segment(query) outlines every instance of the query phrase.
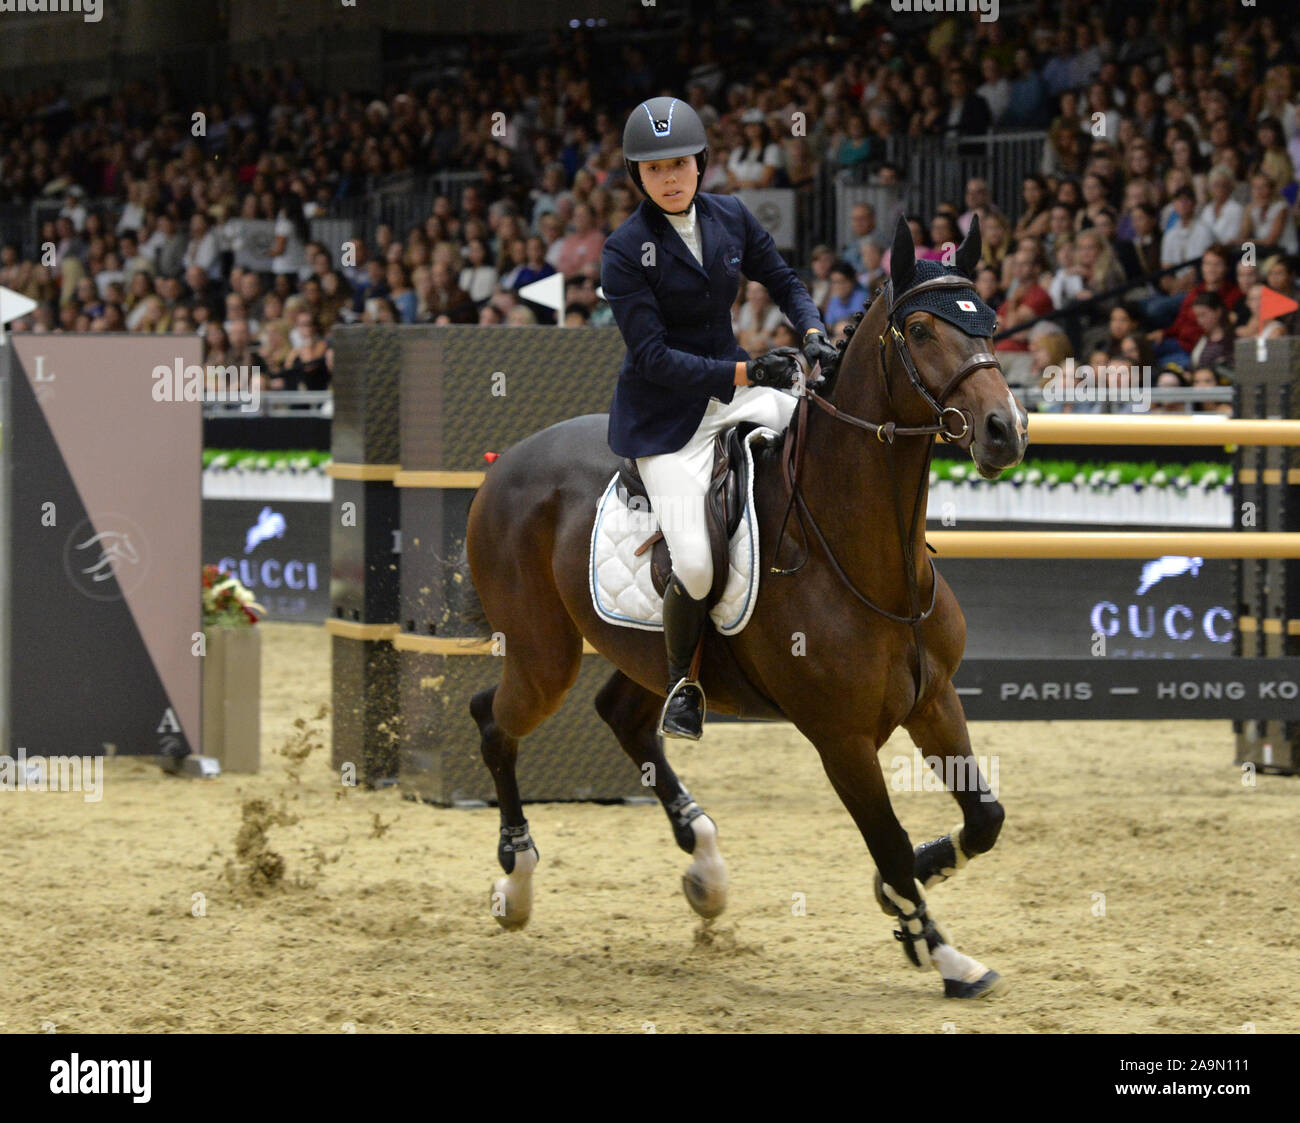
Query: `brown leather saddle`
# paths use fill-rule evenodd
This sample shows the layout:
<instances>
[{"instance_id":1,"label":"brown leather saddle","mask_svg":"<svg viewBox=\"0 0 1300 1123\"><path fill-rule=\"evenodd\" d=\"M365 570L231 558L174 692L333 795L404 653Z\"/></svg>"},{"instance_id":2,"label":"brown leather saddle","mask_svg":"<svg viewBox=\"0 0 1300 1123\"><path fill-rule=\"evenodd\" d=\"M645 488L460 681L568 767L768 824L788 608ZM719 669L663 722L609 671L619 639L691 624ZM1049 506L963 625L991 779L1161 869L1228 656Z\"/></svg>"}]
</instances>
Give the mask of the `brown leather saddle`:
<instances>
[{"instance_id":1,"label":"brown leather saddle","mask_svg":"<svg viewBox=\"0 0 1300 1123\"><path fill-rule=\"evenodd\" d=\"M707 597L707 604L711 607L723 596L729 572L729 544L742 519L749 491L749 470L744 445L746 435L759 426L754 422L742 422L715 435L713 465L705 502L706 521L713 563L713 582ZM636 557L651 549L651 576L653 587L662 596L672 576L670 552L661 530L657 530L635 550ZM625 503L640 498L649 507L650 500L633 458L623 458L619 464L618 490Z\"/></svg>"}]
</instances>

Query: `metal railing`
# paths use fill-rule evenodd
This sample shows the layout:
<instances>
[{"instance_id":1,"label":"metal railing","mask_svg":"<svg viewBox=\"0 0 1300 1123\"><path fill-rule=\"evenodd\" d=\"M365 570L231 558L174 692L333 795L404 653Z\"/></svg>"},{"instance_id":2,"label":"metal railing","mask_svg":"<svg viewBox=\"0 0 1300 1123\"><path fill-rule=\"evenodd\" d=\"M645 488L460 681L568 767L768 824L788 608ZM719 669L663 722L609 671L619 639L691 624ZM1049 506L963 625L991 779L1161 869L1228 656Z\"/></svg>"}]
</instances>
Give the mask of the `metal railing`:
<instances>
[{"instance_id":1,"label":"metal railing","mask_svg":"<svg viewBox=\"0 0 1300 1123\"><path fill-rule=\"evenodd\" d=\"M887 159L902 169L908 194L909 208L926 220L935 213L940 202L951 202L964 212L964 185L970 178L979 177L988 180L990 198L1014 223L1023 209L1022 183L1025 177L1038 171L1047 134L1036 130L1021 130L958 138L894 136L888 139Z\"/></svg>"},{"instance_id":2,"label":"metal railing","mask_svg":"<svg viewBox=\"0 0 1300 1123\"><path fill-rule=\"evenodd\" d=\"M203 401L203 417L221 418L238 417L308 417L333 418L333 400L332 391L265 391L261 393L257 410L247 409L245 404L238 401Z\"/></svg>"},{"instance_id":3,"label":"metal railing","mask_svg":"<svg viewBox=\"0 0 1300 1123\"><path fill-rule=\"evenodd\" d=\"M819 242L828 242L839 253L849 236L848 216L854 202L869 201L877 212L878 228L891 235L890 214L900 210L927 223L942 202L950 202L963 212L966 181L977 176L988 180L991 200L1015 223L1023 209L1023 178L1038 171L1047 132L1021 129L960 138L895 136L888 137L884 158L841 170L825 163L819 166L816 179L801 207L798 244L803 253ZM904 180L896 187L874 186L869 179L883 161L898 165Z\"/></svg>"},{"instance_id":4,"label":"metal railing","mask_svg":"<svg viewBox=\"0 0 1300 1123\"><path fill-rule=\"evenodd\" d=\"M346 26L325 26L292 33L283 32L242 42L210 41L172 44L145 51L124 52L111 47L89 57L69 57L0 67L0 91L18 95L55 81L66 87L70 99L99 97L133 79L155 85L161 73L168 75L183 104L211 100L228 92L227 75L232 64L264 69L293 58L305 80L319 89L334 90L378 87L383 73L383 31L377 27L356 27L348 20Z\"/></svg>"},{"instance_id":5,"label":"metal railing","mask_svg":"<svg viewBox=\"0 0 1300 1123\"><path fill-rule=\"evenodd\" d=\"M401 241L412 226L422 226L431 214L434 202L440 195L446 195L457 210L466 187L483 182L480 171L441 171L383 184L364 196L334 200L325 212L309 222L311 238L323 242L337 262L343 240L360 234L373 249L379 227L386 224ZM63 197L37 199L27 203L0 204L0 244L16 244L24 261L38 259L42 224L57 217L64 204ZM109 228L114 228L125 203L116 197L96 197L82 200L87 212L103 215Z\"/></svg>"},{"instance_id":6,"label":"metal railing","mask_svg":"<svg viewBox=\"0 0 1300 1123\"><path fill-rule=\"evenodd\" d=\"M403 239L411 226L422 226L431 215L434 202L439 196L446 196L455 210L459 209L464 189L483 183L482 173L475 171L446 171L414 176L403 185L396 184L384 185L364 196L334 200L323 218L349 220L372 248L377 230L382 225L390 226L396 238Z\"/></svg>"}]
</instances>

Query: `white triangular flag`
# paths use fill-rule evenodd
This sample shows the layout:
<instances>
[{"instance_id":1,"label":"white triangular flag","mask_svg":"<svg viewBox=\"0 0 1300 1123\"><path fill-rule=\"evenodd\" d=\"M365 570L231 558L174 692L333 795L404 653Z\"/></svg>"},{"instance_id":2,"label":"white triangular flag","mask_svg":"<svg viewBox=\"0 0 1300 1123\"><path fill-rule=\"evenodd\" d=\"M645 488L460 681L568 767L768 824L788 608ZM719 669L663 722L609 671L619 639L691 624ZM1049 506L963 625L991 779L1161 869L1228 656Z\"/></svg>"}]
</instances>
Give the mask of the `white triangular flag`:
<instances>
[{"instance_id":1,"label":"white triangular flag","mask_svg":"<svg viewBox=\"0 0 1300 1123\"><path fill-rule=\"evenodd\" d=\"M516 291L521 299L536 303L560 313L564 307L564 278L558 272L526 285Z\"/></svg>"},{"instance_id":2,"label":"white triangular flag","mask_svg":"<svg viewBox=\"0 0 1300 1123\"><path fill-rule=\"evenodd\" d=\"M37 308L39 304L22 294L0 286L0 343L5 339L4 325L13 320L23 317Z\"/></svg>"}]
</instances>

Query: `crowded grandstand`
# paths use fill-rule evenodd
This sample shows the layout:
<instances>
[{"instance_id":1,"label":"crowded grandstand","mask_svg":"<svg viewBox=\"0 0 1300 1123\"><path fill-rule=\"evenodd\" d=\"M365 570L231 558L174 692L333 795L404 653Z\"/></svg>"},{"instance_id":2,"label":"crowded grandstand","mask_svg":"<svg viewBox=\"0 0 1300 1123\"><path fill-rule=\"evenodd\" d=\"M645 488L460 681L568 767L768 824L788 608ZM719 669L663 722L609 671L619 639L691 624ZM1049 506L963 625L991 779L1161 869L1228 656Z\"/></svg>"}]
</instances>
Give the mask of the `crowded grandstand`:
<instances>
[{"instance_id":1,"label":"crowded grandstand","mask_svg":"<svg viewBox=\"0 0 1300 1123\"><path fill-rule=\"evenodd\" d=\"M984 242L978 292L999 313L998 351L1009 380L1042 409L1125 411L1125 402L1044 402L1033 390L1068 358L1120 378L1139 366L1162 388L1230 386L1236 340L1294 333L1290 317L1260 313L1266 295L1297 296L1298 59L1295 30L1246 8L1191 0L1184 4L1008 5L989 23L970 13L908 17L885 5L789 7L771 3L737 3L665 43L639 25L554 32L547 41L480 36L403 87L314 90L291 60L270 68L232 66L219 97L190 105L165 74L92 100L72 100L57 83L0 102L0 284L39 302L12 330L39 332L183 332L201 335L207 363L256 366L265 390L327 391L335 326L359 322L591 326L614 322L600 289L601 246L642 200L621 159L622 123L637 101L664 92L687 98L707 127L711 153L701 191L722 194L787 188L797 200L789 256L836 340L888 273L890 235L899 213L907 216L920 259L943 260L978 213ZM794 342L792 326L759 282L742 285L731 314L738 343L753 355ZM558 312L519 296L527 284L560 274L564 303ZM1157 410L1230 410L1221 400L1156 402ZM932 175L939 166L963 170L956 190Z\"/></svg>"}]
</instances>

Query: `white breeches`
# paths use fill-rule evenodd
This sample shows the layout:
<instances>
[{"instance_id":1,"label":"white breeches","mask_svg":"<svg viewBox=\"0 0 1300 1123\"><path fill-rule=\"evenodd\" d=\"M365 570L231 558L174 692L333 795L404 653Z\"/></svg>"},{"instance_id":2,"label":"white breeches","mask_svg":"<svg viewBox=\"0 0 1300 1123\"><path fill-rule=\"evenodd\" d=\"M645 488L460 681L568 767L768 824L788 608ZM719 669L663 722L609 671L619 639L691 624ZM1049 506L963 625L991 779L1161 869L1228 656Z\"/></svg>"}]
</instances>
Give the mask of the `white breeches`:
<instances>
[{"instance_id":1,"label":"white breeches","mask_svg":"<svg viewBox=\"0 0 1300 1123\"><path fill-rule=\"evenodd\" d=\"M693 598L705 597L713 583L713 566L705 519L705 496L712 470L714 435L742 421L751 421L784 433L797 404L797 396L768 387L738 386L729 404L712 397L698 428L684 447L674 452L637 458L637 466L670 552L673 571Z\"/></svg>"}]
</instances>

